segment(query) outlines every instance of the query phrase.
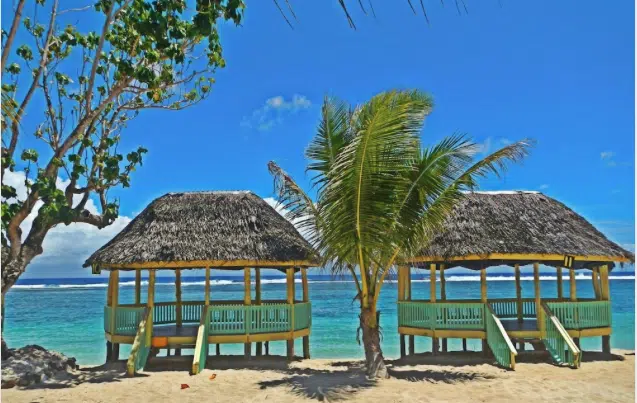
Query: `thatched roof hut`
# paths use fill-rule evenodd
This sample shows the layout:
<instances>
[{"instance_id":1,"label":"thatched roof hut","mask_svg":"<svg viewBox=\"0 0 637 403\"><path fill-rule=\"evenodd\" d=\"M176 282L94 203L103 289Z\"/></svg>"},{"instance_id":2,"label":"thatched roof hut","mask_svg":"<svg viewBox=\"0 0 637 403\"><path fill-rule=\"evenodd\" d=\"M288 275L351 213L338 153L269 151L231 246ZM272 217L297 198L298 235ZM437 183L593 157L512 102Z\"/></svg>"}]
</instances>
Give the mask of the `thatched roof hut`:
<instances>
[{"instance_id":1,"label":"thatched roof hut","mask_svg":"<svg viewBox=\"0 0 637 403\"><path fill-rule=\"evenodd\" d=\"M185 268L304 267L315 266L314 260L315 254L311 246L298 232L296 228L263 199L248 191L212 191L201 192L169 193L155 200L126 226L121 232L87 259L83 267L96 265L103 269Z\"/></svg>"},{"instance_id":2,"label":"thatched roof hut","mask_svg":"<svg viewBox=\"0 0 637 403\"><path fill-rule=\"evenodd\" d=\"M539 192L506 191L502 192L469 192L454 210L447 220L443 231L437 234L419 256L409 260L417 265L435 262L445 262L447 267L459 266L476 269L497 265L521 265L538 262L550 265L576 268L591 267L614 262L634 262L634 254L609 240L588 221L560 202Z\"/></svg>"}]
</instances>

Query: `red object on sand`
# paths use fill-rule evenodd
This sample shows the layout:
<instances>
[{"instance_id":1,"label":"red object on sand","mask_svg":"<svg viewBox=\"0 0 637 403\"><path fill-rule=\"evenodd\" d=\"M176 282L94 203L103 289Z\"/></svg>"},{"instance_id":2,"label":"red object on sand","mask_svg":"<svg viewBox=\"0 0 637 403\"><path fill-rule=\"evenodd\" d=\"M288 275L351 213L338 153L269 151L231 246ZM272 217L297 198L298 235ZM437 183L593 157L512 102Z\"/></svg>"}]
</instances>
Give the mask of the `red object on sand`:
<instances>
[{"instance_id":1,"label":"red object on sand","mask_svg":"<svg viewBox=\"0 0 637 403\"><path fill-rule=\"evenodd\" d=\"M189 388L189 385L187 384L181 384L181 388L182 390L185 389Z\"/></svg>"},{"instance_id":2,"label":"red object on sand","mask_svg":"<svg viewBox=\"0 0 637 403\"><path fill-rule=\"evenodd\" d=\"M216 378L216 374L212 374L209 378L210 380L214 380Z\"/></svg>"}]
</instances>

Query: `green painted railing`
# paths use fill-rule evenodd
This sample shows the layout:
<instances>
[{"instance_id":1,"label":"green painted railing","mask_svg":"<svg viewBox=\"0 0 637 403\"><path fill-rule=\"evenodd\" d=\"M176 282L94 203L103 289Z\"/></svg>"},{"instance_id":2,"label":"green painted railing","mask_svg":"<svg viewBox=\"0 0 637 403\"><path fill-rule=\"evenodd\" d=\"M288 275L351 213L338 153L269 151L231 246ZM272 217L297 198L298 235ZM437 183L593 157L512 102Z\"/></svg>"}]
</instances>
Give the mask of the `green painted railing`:
<instances>
[{"instance_id":1,"label":"green painted railing","mask_svg":"<svg viewBox=\"0 0 637 403\"><path fill-rule=\"evenodd\" d=\"M602 327L610 327L612 323L611 307L609 301L589 301L585 302L549 302L548 306L566 329L582 329Z\"/></svg>"},{"instance_id":2,"label":"green painted railing","mask_svg":"<svg viewBox=\"0 0 637 403\"><path fill-rule=\"evenodd\" d=\"M154 324L169 324L176 323L177 317L177 308L176 303L172 302L167 303L157 303L154 307ZM181 317L182 323L199 323L202 311L205 304L204 302L194 302L188 301L186 302L182 302L181 307Z\"/></svg>"},{"instance_id":3,"label":"green painted railing","mask_svg":"<svg viewBox=\"0 0 637 403\"><path fill-rule=\"evenodd\" d=\"M287 304L268 303L261 305L244 306L240 305L213 305L209 307L209 335L236 334L251 334L285 332L292 330L292 306L295 310L294 321L294 329L299 330L311 327L311 307L309 303Z\"/></svg>"},{"instance_id":4,"label":"green painted railing","mask_svg":"<svg viewBox=\"0 0 637 403\"><path fill-rule=\"evenodd\" d=\"M489 304L490 304L497 317L507 319L514 318L518 318L518 307L516 299L509 299L507 300L489 300ZM522 311L522 318L536 318L536 308L534 299L521 299Z\"/></svg>"},{"instance_id":5,"label":"green painted railing","mask_svg":"<svg viewBox=\"0 0 637 403\"><path fill-rule=\"evenodd\" d=\"M484 304L480 303L454 303L450 302L430 303L403 301L398 302L398 325L401 326L428 329L464 329L475 330L484 328Z\"/></svg>"},{"instance_id":6,"label":"green painted railing","mask_svg":"<svg viewBox=\"0 0 637 403\"><path fill-rule=\"evenodd\" d=\"M515 359L517 352L501 323L490 304L486 304L485 316L486 334L487 342L497 362L502 366L506 368L515 369Z\"/></svg>"},{"instance_id":7,"label":"green painted railing","mask_svg":"<svg viewBox=\"0 0 637 403\"><path fill-rule=\"evenodd\" d=\"M111 325L111 321L112 309L110 306L104 306L104 331L108 333L111 333L111 328L110 330Z\"/></svg>"},{"instance_id":8,"label":"green painted railing","mask_svg":"<svg viewBox=\"0 0 637 403\"><path fill-rule=\"evenodd\" d=\"M127 335L131 336L136 334L138 330L138 326L144 315L145 307L117 307L115 311L116 312L115 325L115 335Z\"/></svg>"},{"instance_id":9,"label":"green painted railing","mask_svg":"<svg viewBox=\"0 0 637 403\"><path fill-rule=\"evenodd\" d=\"M303 303L299 303L294 305L294 330L296 331L312 327L311 326L311 302L305 302Z\"/></svg>"},{"instance_id":10,"label":"green painted railing","mask_svg":"<svg viewBox=\"0 0 637 403\"><path fill-rule=\"evenodd\" d=\"M132 376L138 371L143 369L146 364L151 347L153 323L152 318L152 310L148 309L144 309L143 316L138 325L138 329L136 334L127 363L127 375Z\"/></svg>"},{"instance_id":11,"label":"green painted railing","mask_svg":"<svg viewBox=\"0 0 637 403\"><path fill-rule=\"evenodd\" d=\"M193 356L192 374L199 374L205 367L209 350L208 335L209 337L209 329L210 315L208 311L210 308L202 307L202 314L200 319L195 348Z\"/></svg>"},{"instance_id":12,"label":"green painted railing","mask_svg":"<svg viewBox=\"0 0 637 403\"><path fill-rule=\"evenodd\" d=\"M575 368L580 367L581 357L581 352L567 332L558 318L546 303L542 303L545 330L542 333L542 340L547 349L556 363L561 364L567 364Z\"/></svg>"}]
</instances>

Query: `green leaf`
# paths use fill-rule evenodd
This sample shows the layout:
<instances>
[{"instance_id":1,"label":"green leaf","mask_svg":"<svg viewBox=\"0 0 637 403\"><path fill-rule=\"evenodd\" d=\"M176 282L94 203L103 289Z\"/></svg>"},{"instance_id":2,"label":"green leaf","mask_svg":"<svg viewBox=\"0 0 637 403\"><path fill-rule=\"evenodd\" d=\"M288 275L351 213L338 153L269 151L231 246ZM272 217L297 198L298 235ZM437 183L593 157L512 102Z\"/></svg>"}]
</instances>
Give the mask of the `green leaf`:
<instances>
[{"instance_id":1,"label":"green leaf","mask_svg":"<svg viewBox=\"0 0 637 403\"><path fill-rule=\"evenodd\" d=\"M36 163L38 159L38 154L36 150L32 149L24 149L21 155L21 159L24 161L30 161Z\"/></svg>"}]
</instances>

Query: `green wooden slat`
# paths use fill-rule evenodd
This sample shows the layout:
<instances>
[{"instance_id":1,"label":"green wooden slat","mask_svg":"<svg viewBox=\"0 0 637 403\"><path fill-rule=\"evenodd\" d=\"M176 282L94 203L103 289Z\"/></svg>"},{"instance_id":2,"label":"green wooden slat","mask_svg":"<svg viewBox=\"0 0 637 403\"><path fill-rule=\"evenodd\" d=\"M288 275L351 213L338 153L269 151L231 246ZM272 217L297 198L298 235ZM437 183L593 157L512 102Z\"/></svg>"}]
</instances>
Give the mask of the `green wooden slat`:
<instances>
[{"instance_id":1,"label":"green wooden slat","mask_svg":"<svg viewBox=\"0 0 637 403\"><path fill-rule=\"evenodd\" d=\"M496 320L489 310L485 308L485 323L487 342L497 362L505 368L512 368L511 355L511 351L506 340L508 337L500 328L497 324Z\"/></svg>"}]
</instances>

